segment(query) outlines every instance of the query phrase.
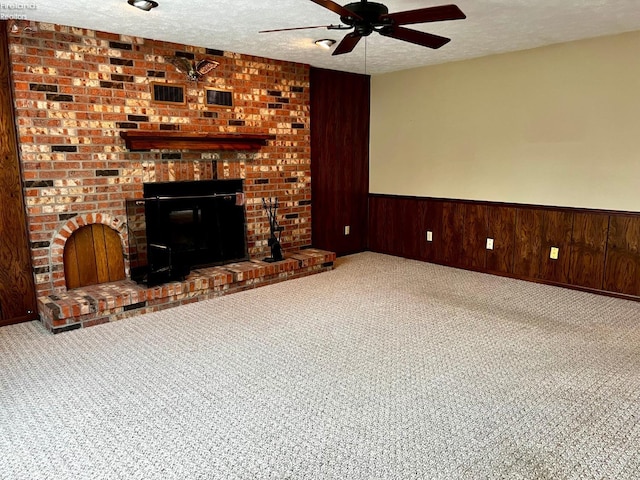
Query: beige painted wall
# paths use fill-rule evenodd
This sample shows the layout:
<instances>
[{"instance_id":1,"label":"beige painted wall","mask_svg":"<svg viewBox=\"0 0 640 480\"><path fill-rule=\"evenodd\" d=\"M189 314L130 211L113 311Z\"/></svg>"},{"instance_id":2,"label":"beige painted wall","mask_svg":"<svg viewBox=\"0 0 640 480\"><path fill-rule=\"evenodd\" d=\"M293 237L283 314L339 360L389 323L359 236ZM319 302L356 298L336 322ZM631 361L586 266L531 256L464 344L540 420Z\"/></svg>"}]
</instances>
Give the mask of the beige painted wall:
<instances>
[{"instance_id":1,"label":"beige painted wall","mask_svg":"<svg viewBox=\"0 0 640 480\"><path fill-rule=\"evenodd\" d=\"M568 43L530 50L376 76L372 78L370 192L379 193L640 211L640 31L626 34Z\"/></svg>"}]
</instances>

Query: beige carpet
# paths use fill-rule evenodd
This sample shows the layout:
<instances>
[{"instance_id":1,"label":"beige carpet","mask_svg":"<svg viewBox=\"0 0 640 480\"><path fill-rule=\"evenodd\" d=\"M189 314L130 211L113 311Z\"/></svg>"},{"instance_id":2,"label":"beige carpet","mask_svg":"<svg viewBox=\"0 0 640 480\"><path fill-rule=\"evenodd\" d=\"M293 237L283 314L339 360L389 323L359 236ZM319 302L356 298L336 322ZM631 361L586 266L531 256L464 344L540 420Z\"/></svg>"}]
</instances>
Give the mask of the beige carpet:
<instances>
[{"instance_id":1,"label":"beige carpet","mask_svg":"<svg viewBox=\"0 0 640 480\"><path fill-rule=\"evenodd\" d=\"M35 323L0 328L0 478L5 479L483 479L640 479L640 304L369 253L339 259L334 271L110 324L52 336Z\"/></svg>"}]
</instances>

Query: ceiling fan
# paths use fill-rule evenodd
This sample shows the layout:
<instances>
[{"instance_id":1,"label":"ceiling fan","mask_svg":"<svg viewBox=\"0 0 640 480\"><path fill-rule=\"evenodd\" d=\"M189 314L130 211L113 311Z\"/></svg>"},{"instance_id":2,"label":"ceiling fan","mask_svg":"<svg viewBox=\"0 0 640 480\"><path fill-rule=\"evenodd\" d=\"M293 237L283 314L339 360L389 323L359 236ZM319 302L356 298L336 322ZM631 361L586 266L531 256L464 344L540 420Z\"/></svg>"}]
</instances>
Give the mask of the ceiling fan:
<instances>
[{"instance_id":1,"label":"ceiling fan","mask_svg":"<svg viewBox=\"0 0 640 480\"><path fill-rule=\"evenodd\" d=\"M351 52L362 38L369 35L374 31L385 36L409 42L434 49L439 48L449 42L449 38L403 27L403 25L463 19L467 16L455 5L445 5L393 13L389 13L388 9L384 4L362 0L342 6L331 0L310 0L340 15L340 20L343 24L278 29L261 31L261 33L316 28L326 28L332 30L341 30L354 29L351 33L347 34L337 46L332 55L338 55Z\"/></svg>"}]
</instances>

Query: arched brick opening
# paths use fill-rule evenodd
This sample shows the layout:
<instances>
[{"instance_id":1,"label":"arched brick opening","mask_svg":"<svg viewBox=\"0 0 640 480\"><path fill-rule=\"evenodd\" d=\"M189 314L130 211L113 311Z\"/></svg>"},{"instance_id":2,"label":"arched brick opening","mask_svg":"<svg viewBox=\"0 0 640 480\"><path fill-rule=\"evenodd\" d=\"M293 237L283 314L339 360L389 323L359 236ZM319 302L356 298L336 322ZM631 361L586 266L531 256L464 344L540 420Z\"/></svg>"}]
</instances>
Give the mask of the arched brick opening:
<instances>
[{"instance_id":1,"label":"arched brick opening","mask_svg":"<svg viewBox=\"0 0 640 480\"><path fill-rule=\"evenodd\" d=\"M97 284L117 281L126 278L124 267L124 257L119 235L117 231L103 224L96 223L81 227L72 234L65 244L63 257L66 286L70 289Z\"/></svg>"},{"instance_id":2,"label":"arched brick opening","mask_svg":"<svg viewBox=\"0 0 640 480\"><path fill-rule=\"evenodd\" d=\"M91 213L87 214L79 215L68 220L56 233L52 242L51 253L51 260L52 271L57 272L53 287L63 289L76 288L68 285L65 276L65 246L74 233L83 227L96 224L105 226L117 233L119 246L119 252L122 256L124 272L125 277L129 275L129 266L126 251L126 223L114 216L104 213ZM111 250L115 251L114 241L111 241Z\"/></svg>"}]
</instances>

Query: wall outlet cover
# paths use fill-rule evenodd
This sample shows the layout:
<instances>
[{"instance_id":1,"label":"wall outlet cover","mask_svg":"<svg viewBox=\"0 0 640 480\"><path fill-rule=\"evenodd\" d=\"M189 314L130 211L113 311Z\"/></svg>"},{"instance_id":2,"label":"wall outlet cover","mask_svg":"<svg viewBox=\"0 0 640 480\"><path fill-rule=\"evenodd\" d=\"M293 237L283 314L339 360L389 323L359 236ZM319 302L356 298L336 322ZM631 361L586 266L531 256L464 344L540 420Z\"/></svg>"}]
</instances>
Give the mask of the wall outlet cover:
<instances>
[{"instance_id":1,"label":"wall outlet cover","mask_svg":"<svg viewBox=\"0 0 640 480\"><path fill-rule=\"evenodd\" d=\"M492 238L487 238L486 241L486 249L489 250L493 250L494 246L494 239Z\"/></svg>"},{"instance_id":2,"label":"wall outlet cover","mask_svg":"<svg viewBox=\"0 0 640 480\"><path fill-rule=\"evenodd\" d=\"M550 252L550 259L557 260L559 257L559 248L557 247L551 247Z\"/></svg>"},{"instance_id":3,"label":"wall outlet cover","mask_svg":"<svg viewBox=\"0 0 640 480\"><path fill-rule=\"evenodd\" d=\"M426 241L428 242L432 242L433 240L433 235L432 231L427 231L426 234Z\"/></svg>"}]
</instances>

